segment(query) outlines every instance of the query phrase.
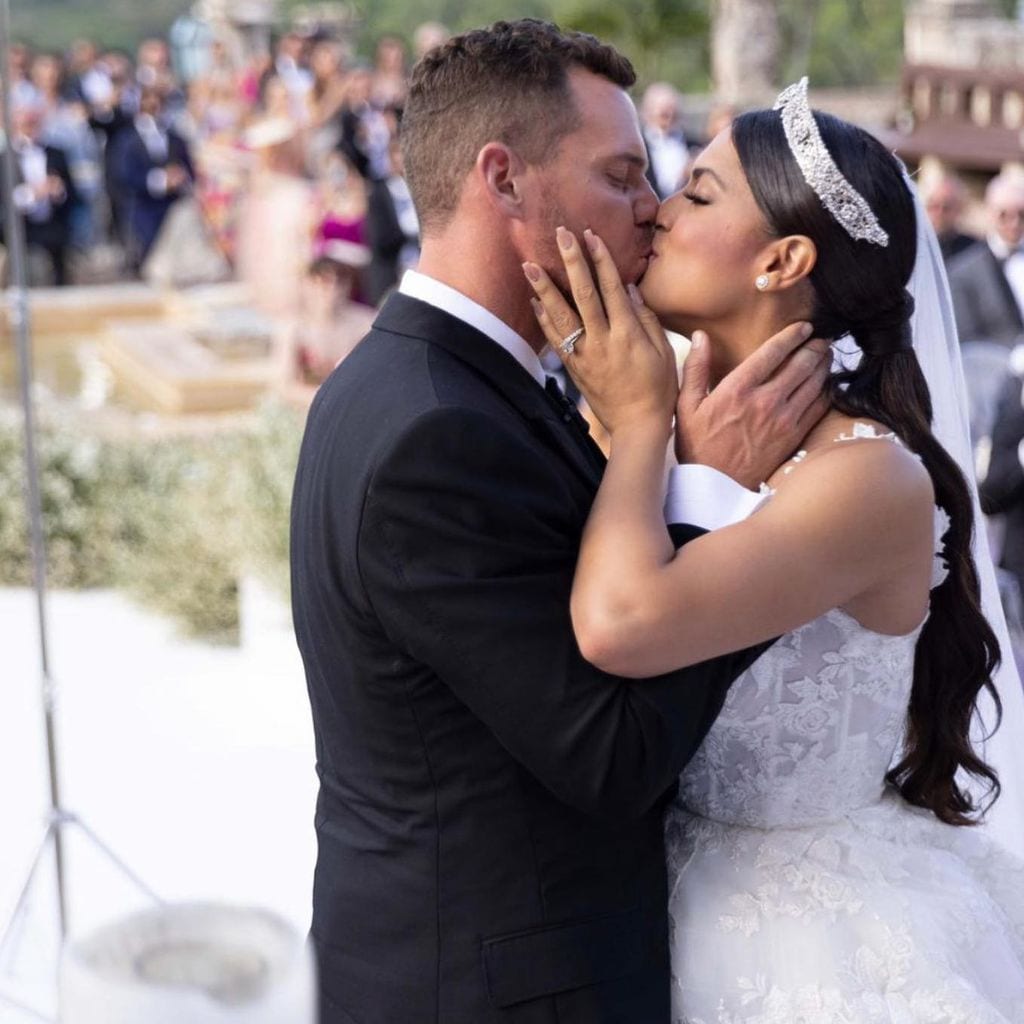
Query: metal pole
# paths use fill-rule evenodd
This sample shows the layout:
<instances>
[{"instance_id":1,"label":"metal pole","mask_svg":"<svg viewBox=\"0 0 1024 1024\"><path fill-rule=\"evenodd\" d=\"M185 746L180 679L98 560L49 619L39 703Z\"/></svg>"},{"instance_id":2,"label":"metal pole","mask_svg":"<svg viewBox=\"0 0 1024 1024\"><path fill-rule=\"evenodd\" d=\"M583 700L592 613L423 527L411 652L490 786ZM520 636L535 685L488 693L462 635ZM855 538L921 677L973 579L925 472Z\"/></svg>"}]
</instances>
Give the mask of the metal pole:
<instances>
[{"instance_id":1,"label":"metal pole","mask_svg":"<svg viewBox=\"0 0 1024 1024\"><path fill-rule=\"evenodd\" d=\"M3 95L4 163L6 186L4 193L5 233L11 276L8 292L9 323L16 338L19 365L20 389L24 418L27 515L29 526L41 664L41 683L47 747L51 815L59 814L61 808L57 759L54 706L55 690L49 667L46 606L46 554L42 519L34 412L31 393L32 371L24 225L14 203L13 191L16 178L16 166L13 145L9 51L11 37L9 0L0 0L0 89ZM61 940L67 936L67 909L63 845L60 827L53 830L60 932Z\"/></svg>"}]
</instances>

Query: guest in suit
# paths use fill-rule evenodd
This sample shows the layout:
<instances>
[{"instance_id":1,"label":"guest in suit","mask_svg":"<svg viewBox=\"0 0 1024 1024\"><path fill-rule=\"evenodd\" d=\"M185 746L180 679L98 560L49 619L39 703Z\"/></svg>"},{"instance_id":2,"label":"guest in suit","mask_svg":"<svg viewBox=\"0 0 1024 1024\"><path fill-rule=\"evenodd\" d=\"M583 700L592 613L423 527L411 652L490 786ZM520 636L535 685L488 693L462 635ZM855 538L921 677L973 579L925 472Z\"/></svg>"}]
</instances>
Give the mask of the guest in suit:
<instances>
[{"instance_id":1,"label":"guest in suit","mask_svg":"<svg viewBox=\"0 0 1024 1024\"><path fill-rule=\"evenodd\" d=\"M44 256L52 269L53 283L60 286L68 283L67 253L70 241L70 214L77 195L66 157L61 149L43 144L41 140L43 109L33 104L14 108L12 115L13 148L16 158L16 181L13 188L14 204L23 217L26 247ZM3 184L5 191L9 185L4 178Z\"/></svg>"},{"instance_id":2,"label":"guest in suit","mask_svg":"<svg viewBox=\"0 0 1024 1024\"><path fill-rule=\"evenodd\" d=\"M1024 255L1020 248L1024 235L1024 178L1004 173L992 179L986 191L985 202L990 225L988 236L951 260L948 269L958 333L961 341L990 340L1013 346L1020 340L1024 327Z\"/></svg>"},{"instance_id":3,"label":"guest in suit","mask_svg":"<svg viewBox=\"0 0 1024 1024\"><path fill-rule=\"evenodd\" d=\"M1021 372L1024 368L1024 348L1015 351L1011 364L1012 370L1006 377L997 399L991 438L991 449L986 473L979 486L983 510L989 515L1005 517L1000 565L1015 576L1024 595L1024 460L1024 398Z\"/></svg>"},{"instance_id":4,"label":"guest in suit","mask_svg":"<svg viewBox=\"0 0 1024 1024\"><path fill-rule=\"evenodd\" d=\"M730 681L758 652L742 653L652 680L632 681L600 673L582 659L571 632L569 596L579 539L605 463L567 399L546 385L538 354L545 344L530 308L523 260L558 267L554 227L596 224L626 279L635 282L646 266L658 202L645 177L644 146L628 89L636 79L628 60L593 38L528 19L458 36L420 61L413 72L402 128L406 168L423 229L421 262L386 302L369 334L324 382L310 408L294 489L291 530L294 621L311 699L320 783L312 932L320 963L321 1024L540 1024L659 1024L669 1019L667 900L661 814L664 799L717 714ZM783 386L759 383L749 397L718 388L710 398L716 423L727 424L720 449L702 435L700 460L756 480L794 448L798 431L781 431ZM714 469L690 466L682 496L697 500L696 478L708 473L738 505L759 499ZM824 357L799 351L793 364L816 383L827 374ZM689 537L716 523L690 512ZM772 412L763 432L751 418L758 406ZM753 453L740 440L746 430L759 441Z\"/></svg>"},{"instance_id":5,"label":"guest in suit","mask_svg":"<svg viewBox=\"0 0 1024 1024\"><path fill-rule=\"evenodd\" d=\"M127 236L130 263L134 270L139 270L155 240L165 217L175 202L191 190L196 176L186 142L163 123L163 100L159 89L144 87L139 95L140 108L131 125L124 128L113 138L111 161L116 202L121 206L122 219Z\"/></svg>"},{"instance_id":6,"label":"guest in suit","mask_svg":"<svg viewBox=\"0 0 1024 1024\"><path fill-rule=\"evenodd\" d=\"M642 130L649 157L648 178L659 197L663 199L679 190L684 183L689 161L689 153L684 135L680 127L679 93L674 86L665 82L656 82L649 86L644 93L640 108Z\"/></svg>"},{"instance_id":7,"label":"guest in suit","mask_svg":"<svg viewBox=\"0 0 1024 1024\"><path fill-rule=\"evenodd\" d=\"M419 255L419 222L406 178L400 145L396 137L389 148L392 172L385 178L370 183L366 230L372 257L366 276L368 301L376 306L398 282L403 271L416 265Z\"/></svg>"},{"instance_id":8,"label":"guest in suit","mask_svg":"<svg viewBox=\"0 0 1024 1024\"><path fill-rule=\"evenodd\" d=\"M961 179L952 174L943 173L922 184L922 199L929 219L936 233L944 260L948 263L952 258L973 245L977 240L974 236L964 233L960 228L967 197L966 189Z\"/></svg>"}]
</instances>

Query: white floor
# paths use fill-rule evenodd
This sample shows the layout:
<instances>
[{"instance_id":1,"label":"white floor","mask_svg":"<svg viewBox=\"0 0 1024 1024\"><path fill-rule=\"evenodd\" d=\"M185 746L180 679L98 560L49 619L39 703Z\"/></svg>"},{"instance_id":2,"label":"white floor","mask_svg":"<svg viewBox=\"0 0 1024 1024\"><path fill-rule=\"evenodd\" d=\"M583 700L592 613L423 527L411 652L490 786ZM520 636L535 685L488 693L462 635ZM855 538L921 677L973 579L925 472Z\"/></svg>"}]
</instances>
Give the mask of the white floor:
<instances>
[{"instance_id":1,"label":"white floor","mask_svg":"<svg viewBox=\"0 0 1024 1024\"><path fill-rule=\"evenodd\" d=\"M160 897L171 900L212 899L270 908L306 931L315 847L312 821L316 786L312 734L301 665L284 605L250 582L243 587L243 638L241 648L220 648L183 640L168 621L147 613L120 594L108 591L52 594L48 602L51 670L58 687L57 736L64 807L80 816ZM6 919L38 840L48 806L36 612L33 592L0 588L0 911ZM55 962L54 877L49 864L33 888L33 898L0 969L0 988L38 1006L53 1007ZM129 882L73 828L67 832L69 909L72 936L146 904ZM0 1024L22 1024L35 1018L0 1003Z\"/></svg>"}]
</instances>

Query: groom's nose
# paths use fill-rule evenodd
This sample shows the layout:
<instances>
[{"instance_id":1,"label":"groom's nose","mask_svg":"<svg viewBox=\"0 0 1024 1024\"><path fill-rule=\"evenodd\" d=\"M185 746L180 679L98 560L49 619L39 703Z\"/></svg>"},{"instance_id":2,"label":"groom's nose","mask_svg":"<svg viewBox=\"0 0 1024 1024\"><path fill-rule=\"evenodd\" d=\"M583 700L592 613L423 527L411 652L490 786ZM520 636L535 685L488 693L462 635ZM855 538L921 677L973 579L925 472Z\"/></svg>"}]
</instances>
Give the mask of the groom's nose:
<instances>
[{"instance_id":1,"label":"groom's nose","mask_svg":"<svg viewBox=\"0 0 1024 1024\"><path fill-rule=\"evenodd\" d=\"M659 206L659 200L653 188L646 178L643 178L638 197L634 204L634 216L637 226L654 226Z\"/></svg>"}]
</instances>

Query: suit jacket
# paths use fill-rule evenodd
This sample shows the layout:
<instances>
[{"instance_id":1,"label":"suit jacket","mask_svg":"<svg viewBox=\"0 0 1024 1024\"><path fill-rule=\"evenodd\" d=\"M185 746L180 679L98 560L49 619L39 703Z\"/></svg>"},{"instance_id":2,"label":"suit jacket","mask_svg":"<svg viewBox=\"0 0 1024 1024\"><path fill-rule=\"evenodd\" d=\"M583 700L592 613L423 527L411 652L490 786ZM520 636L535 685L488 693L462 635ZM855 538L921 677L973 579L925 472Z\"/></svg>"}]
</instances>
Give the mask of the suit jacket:
<instances>
[{"instance_id":1,"label":"suit jacket","mask_svg":"<svg viewBox=\"0 0 1024 1024\"><path fill-rule=\"evenodd\" d=\"M61 249L67 246L70 232L69 223L70 214L77 197L77 193L65 153L60 148L39 144L46 156L46 173L60 178L63 184L64 196L60 201L51 201L50 216L42 221L35 221L24 217L25 244L51 249ZM7 187L5 161L0 158L0 184L6 192ZM19 160L15 154L15 185L22 184L23 178ZM0 222L0 241L3 241L5 225Z\"/></svg>"},{"instance_id":2,"label":"suit jacket","mask_svg":"<svg viewBox=\"0 0 1024 1024\"><path fill-rule=\"evenodd\" d=\"M1024 411L1021 377L1009 373L1000 391L991 438L992 444L988 472L979 489L983 510L990 515L1001 515L1005 517L1005 529L1000 565L1015 574L1024 592L1024 469L1021 464L1019 448L1024 438Z\"/></svg>"},{"instance_id":3,"label":"suit jacket","mask_svg":"<svg viewBox=\"0 0 1024 1024\"><path fill-rule=\"evenodd\" d=\"M1001 263L983 239L951 259L948 265L948 273L959 337L961 341L988 340L1014 345L1024 331L1024 320Z\"/></svg>"},{"instance_id":4,"label":"suit jacket","mask_svg":"<svg viewBox=\"0 0 1024 1024\"><path fill-rule=\"evenodd\" d=\"M666 892L661 819L664 800L721 708L729 684L759 651L741 653L652 680L630 681L606 675L580 658L569 619L569 595L581 532L600 479L604 459L568 410L545 392L507 352L464 322L408 296L390 296L369 334L321 387L310 410L296 478L291 521L293 613L312 706L320 783L312 932L319 956L323 1024L613 1024L667 1024L670 1012Z\"/></svg>"},{"instance_id":5,"label":"suit jacket","mask_svg":"<svg viewBox=\"0 0 1024 1024\"><path fill-rule=\"evenodd\" d=\"M153 160L135 124L124 126L111 140L110 166L112 173L112 198L120 207L139 258L144 257L153 243L169 208L183 193L175 190L162 195L152 195L147 180L151 171L165 168L172 164L182 165L194 181L195 174L187 143L173 131L167 132L167 159L160 161Z\"/></svg>"},{"instance_id":6,"label":"suit jacket","mask_svg":"<svg viewBox=\"0 0 1024 1024\"><path fill-rule=\"evenodd\" d=\"M365 276L367 296L368 301L376 305L399 280L399 259L402 249L409 241L398 220L394 201L386 180L376 179L369 184L366 226L367 242L371 250L371 261Z\"/></svg>"}]
</instances>

